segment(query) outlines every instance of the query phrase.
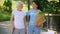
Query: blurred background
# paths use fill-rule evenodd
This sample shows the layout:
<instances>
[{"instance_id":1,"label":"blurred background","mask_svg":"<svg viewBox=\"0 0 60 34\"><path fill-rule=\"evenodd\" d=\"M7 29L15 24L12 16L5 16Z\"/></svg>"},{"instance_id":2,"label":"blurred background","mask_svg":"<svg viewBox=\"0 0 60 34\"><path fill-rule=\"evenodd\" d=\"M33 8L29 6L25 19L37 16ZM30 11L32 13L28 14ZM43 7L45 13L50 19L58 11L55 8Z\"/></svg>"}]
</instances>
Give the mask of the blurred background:
<instances>
[{"instance_id":1,"label":"blurred background","mask_svg":"<svg viewBox=\"0 0 60 34\"><path fill-rule=\"evenodd\" d=\"M18 1L22 1L24 4L23 10L27 11L26 12L31 9L32 9L32 5L31 7L32 3L33 0L0 0L0 34L11 34L11 24L9 20L10 20L12 10L15 10L16 8L16 2ZM43 28L45 28L47 30L48 29L56 31L59 33L60 31L60 0L40 0L40 3L43 8L43 11L41 11L47 15L45 17L47 21L46 20L46 24L45 22Z\"/></svg>"}]
</instances>

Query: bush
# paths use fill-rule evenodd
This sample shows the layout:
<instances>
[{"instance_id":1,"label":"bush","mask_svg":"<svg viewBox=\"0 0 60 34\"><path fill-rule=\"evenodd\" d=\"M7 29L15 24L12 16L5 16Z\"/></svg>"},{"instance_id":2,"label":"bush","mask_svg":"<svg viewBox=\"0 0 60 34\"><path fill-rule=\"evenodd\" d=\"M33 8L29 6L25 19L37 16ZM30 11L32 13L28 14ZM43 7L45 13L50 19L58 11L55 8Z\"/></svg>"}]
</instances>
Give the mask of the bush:
<instances>
[{"instance_id":1,"label":"bush","mask_svg":"<svg viewBox=\"0 0 60 34\"><path fill-rule=\"evenodd\" d=\"M5 11L0 11L0 20L6 20L10 19L11 14L9 12Z\"/></svg>"}]
</instances>

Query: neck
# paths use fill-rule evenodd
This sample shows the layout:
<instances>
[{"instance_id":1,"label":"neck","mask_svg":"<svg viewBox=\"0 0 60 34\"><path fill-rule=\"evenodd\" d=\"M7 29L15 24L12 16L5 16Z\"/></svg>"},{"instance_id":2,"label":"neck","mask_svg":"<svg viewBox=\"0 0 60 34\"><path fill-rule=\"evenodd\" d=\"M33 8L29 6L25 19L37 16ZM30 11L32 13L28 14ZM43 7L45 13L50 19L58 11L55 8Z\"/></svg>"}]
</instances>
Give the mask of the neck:
<instances>
[{"instance_id":1,"label":"neck","mask_svg":"<svg viewBox=\"0 0 60 34\"><path fill-rule=\"evenodd\" d=\"M22 11L22 9L17 9L18 11Z\"/></svg>"},{"instance_id":2,"label":"neck","mask_svg":"<svg viewBox=\"0 0 60 34\"><path fill-rule=\"evenodd\" d=\"M37 8L32 8L35 10L37 10Z\"/></svg>"}]
</instances>

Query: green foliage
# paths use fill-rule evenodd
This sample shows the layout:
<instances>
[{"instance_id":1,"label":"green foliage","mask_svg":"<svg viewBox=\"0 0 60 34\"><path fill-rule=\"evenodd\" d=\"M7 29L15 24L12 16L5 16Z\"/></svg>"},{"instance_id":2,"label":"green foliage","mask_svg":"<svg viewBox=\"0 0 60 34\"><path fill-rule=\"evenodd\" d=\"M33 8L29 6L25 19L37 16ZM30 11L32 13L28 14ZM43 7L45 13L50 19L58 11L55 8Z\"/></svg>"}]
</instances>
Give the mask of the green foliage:
<instances>
[{"instance_id":1,"label":"green foliage","mask_svg":"<svg viewBox=\"0 0 60 34\"><path fill-rule=\"evenodd\" d=\"M3 5L5 6L7 11L11 11L12 10L11 6L12 8L12 1L8 0L5 0Z\"/></svg>"},{"instance_id":2,"label":"green foliage","mask_svg":"<svg viewBox=\"0 0 60 34\"><path fill-rule=\"evenodd\" d=\"M2 6L0 6L0 10L2 10Z\"/></svg>"},{"instance_id":3,"label":"green foliage","mask_svg":"<svg viewBox=\"0 0 60 34\"><path fill-rule=\"evenodd\" d=\"M51 1L49 2L46 0L41 0L41 2L40 0L41 4L44 8L44 12L47 13L58 14L60 14L60 10L59 12L60 8L60 2L55 1Z\"/></svg>"},{"instance_id":4,"label":"green foliage","mask_svg":"<svg viewBox=\"0 0 60 34\"><path fill-rule=\"evenodd\" d=\"M0 20L9 19L10 19L11 14L6 11L0 11Z\"/></svg>"}]
</instances>

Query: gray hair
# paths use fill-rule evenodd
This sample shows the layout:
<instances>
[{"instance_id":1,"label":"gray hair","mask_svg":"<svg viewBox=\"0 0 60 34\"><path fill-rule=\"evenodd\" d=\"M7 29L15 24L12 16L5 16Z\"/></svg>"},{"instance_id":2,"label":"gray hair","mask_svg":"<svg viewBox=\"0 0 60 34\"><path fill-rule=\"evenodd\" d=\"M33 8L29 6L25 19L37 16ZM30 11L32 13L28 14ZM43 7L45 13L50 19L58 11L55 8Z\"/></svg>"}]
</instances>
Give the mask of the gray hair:
<instances>
[{"instance_id":1,"label":"gray hair","mask_svg":"<svg viewBox=\"0 0 60 34\"><path fill-rule=\"evenodd\" d=\"M17 7L21 4L23 4L23 2L21 1L17 1L16 6Z\"/></svg>"}]
</instances>

